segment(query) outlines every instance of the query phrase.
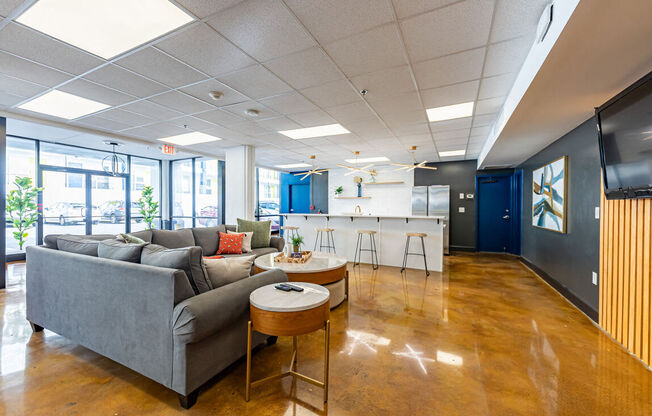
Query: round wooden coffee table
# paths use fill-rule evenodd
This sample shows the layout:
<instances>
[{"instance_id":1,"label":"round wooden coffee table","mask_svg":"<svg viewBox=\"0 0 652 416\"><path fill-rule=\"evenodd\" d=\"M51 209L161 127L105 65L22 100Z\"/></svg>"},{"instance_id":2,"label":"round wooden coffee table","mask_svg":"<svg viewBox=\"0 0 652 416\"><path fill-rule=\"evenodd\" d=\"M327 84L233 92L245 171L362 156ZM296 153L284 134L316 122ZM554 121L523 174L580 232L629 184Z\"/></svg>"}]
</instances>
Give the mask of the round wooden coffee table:
<instances>
[{"instance_id":1,"label":"round wooden coffee table","mask_svg":"<svg viewBox=\"0 0 652 416\"><path fill-rule=\"evenodd\" d=\"M312 257L305 263L293 263L275 262L274 259L280 253L270 253L256 258L254 262L254 274L273 269L281 269L287 274L290 282L305 282L314 283L326 287L331 293L330 305L333 309L338 306L348 297L349 279L347 268L347 258L324 252L313 252Z\"/></svg>"},{"instance_id":2,"label":"round wooden coffee table","mask_svg":"<svg viewBox=\"0 0 652 416\"><path fill-rule=\"evenodd\" d=\"M245 400L249 401L251 387L267 381L278 379L289 376L305 381L323 389L323 400L327 403L328 393L328 375L329 367L330 309L329 305L330 293L326 288L315 284L302 282L291 283L305 289L301 292L292 291L286 292L275 288L276 284L267 285L253 291L250 296L250 320L248 324L246 383ZM289 371L251 382L251 365L252 331L256 331L270 336L293 336L293 352ZM321 382L297 372L297 337L320 329L325 329L324 381Z\"/></svg>"}]
</instances>

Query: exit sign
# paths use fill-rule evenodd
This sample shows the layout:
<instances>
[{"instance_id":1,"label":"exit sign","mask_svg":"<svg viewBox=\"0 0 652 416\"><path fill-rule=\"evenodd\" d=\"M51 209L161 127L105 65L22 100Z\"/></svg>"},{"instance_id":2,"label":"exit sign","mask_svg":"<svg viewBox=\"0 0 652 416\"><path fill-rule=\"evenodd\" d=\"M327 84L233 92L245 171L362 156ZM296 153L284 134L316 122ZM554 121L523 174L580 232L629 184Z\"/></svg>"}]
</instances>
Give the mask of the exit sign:
<instances>
[{"instance_id":1,"label":"exit sign","mask_svg":"<svg viewBox=\"0 0 652 416\"><path fill-rule=\"evenodd\" d=\"M172 155L176 154L175 153L175 149L174 146L168 145L162 145L161 149L163 154Z\"/></svg>"}]
</instances>

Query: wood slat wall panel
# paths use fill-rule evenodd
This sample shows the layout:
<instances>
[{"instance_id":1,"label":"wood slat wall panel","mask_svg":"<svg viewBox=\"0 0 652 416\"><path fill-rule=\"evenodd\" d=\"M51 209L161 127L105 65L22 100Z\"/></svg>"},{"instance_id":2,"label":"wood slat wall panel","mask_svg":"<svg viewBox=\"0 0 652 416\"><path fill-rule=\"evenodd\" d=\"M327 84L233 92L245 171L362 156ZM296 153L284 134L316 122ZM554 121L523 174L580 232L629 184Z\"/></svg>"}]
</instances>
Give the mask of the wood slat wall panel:
<instances>
[{"instance_id":1,"label":"wood slat wall panel","mask_svg":"<svg viewBox=\"0 0 652 416\"><path fill-rule=\"evenodd\" d=\"M601 199L600 242L600 281L599 322L602 327L631 352L637 356L647 364L652 366L652 200L646 199L607 201L603 194Z\"/></svg>"}]
</instances>

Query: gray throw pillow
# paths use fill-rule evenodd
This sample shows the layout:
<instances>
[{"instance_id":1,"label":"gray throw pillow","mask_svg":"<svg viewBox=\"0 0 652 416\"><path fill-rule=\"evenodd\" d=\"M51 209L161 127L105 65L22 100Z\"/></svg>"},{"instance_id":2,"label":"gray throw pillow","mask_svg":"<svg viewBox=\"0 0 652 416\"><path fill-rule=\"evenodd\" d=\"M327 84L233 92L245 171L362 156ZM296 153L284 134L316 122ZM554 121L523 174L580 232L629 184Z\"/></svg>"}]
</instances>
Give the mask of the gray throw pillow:
<instances>
[{"instance_id":1,"label":"gray throw pillow","mask_svg":"<svg viewBox=\"0 0 652 416\"><path fill-rule=\"evenodd\" d=\"M213 288L205 272L202 261L202 251L201 247L195 246L171 249L155 244L149 244L142 248L140 264L183 270L186 274L193 289L196 294L207 292Z\"/></svg>"},{"instance_id":2,"label":"gray throw pillow","mask_svg":"<svg viewBox=\"0 0 652 416\"><path fill-rule=\"evenodd\" d=\"M130 234L122 233L121 233L116 236L116 240L124 243L141 244L147 243L146 242L146 241L138 237L134 236Z\"/></svg>"},{"instance_id":3,"label":"gray throw pillow","mask_svg":"<svg viewBox=\"0 0 652 416\"><path fill-rule=\"evenodd\" d=\"M250 276L251 268L256 256L253 256L236 256L227 258L215 259L204 258L204 263L208 276L214 289L243 279Z\"/></svg>"},{"instance_id":4,"label":"gray throw pillow","mask_svg":"<svg viewBox=\"0 0 652 416\"><path fill-rule=\"evenodd\" d=\"M153 230L152 244L154 244L163 246L167 248L178 248L194 246L196 245L192 230L190 229L181 229L179 230Z\"/></svg>"},{"instance_id":5,"label":"gray throw pillow","mask_svg":"<svg viewBox=\"0 0 652 416\"><path fill-rule=\"evenodd\" d=\"M85 236L67 235L62 235L57 238L57 246L58 250L74 253L88 255L98 257L98 247L101 240L96 240L85 238Z\"/></svg>"},{"instance_id":6,"label":"gray throw pillow","mask_svg":"<svg viewBox=\"0 0 652 416\"><path fill-rule=\"evenodd\" d=\"M146 229L141 231L131 232L130 234L131 236L139 238L144 241L148 243L152 243L152 237L153 233L151 229Z\"/></svg>"},{"instance_id":7,"label":"gray throw pillow","mask_svg":"<svg viewBox=\"0 0 652 416\"><path fill-rule=\"evenodd\" d=\"M98 257L103 258L118 260L136 263L140 263L141 254L143 247L149 243L144 242L140 243L127 243L117 240L104 240L99 243L98 250Z\"/></svg>"},{"instance_id":8,"label":"gray throw pillow","mask_svg":"<svg viewBox=\"0 0 652 416\"><path fill-rule=\"evenodd\" d=\"M226 227L223 225L212 227L196 227L191 229L194 237L195 245L201 246L203 250L204 256L212 256L216 254L219 243L219 232L226 232Z\"/></svg>"}]
</instances>

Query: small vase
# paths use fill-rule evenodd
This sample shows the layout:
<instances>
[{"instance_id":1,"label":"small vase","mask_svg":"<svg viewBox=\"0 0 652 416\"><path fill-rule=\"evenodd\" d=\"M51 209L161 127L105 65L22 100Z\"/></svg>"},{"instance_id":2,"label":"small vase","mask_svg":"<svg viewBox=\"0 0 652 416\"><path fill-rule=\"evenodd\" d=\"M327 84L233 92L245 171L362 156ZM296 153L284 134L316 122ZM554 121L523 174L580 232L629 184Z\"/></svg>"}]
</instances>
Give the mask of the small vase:
<instances>
[{"instance_id":1,"label":"small vase","mask_svg":"<svg viewBox=\"0 0 652 416\"><path fill-rule=\"evenodd\" d=\"M362 197L362 193L361 188L362 188L360 183L358 183L357 186L357 195L358 197Z\"/></svg>"}]
</instances>

